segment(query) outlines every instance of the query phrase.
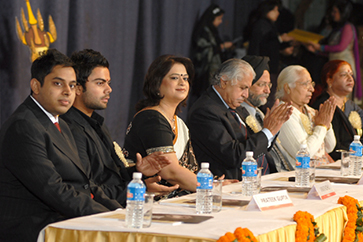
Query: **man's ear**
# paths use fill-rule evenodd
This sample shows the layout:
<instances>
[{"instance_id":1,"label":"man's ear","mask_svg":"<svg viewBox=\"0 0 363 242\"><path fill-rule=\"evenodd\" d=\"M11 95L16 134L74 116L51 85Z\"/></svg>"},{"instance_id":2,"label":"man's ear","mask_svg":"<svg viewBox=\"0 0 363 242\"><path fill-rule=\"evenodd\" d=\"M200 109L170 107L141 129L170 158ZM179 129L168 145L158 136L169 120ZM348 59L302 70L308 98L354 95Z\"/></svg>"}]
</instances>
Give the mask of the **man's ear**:
<instances>
[{"instance_id":1,"label":"man's ear","mask_svg":"<svg viewBox=\"0 0 363 242\"><path fill-rule=\"evenodd\" d=\"M223 89L225 89L227 85L227 81L224 80L223 75L220 79L220 87Z\"/></svg>"},{"instance_id":2,"label":"man's ear","mask_svg":"<svg viewBox=\"0 0 363 242\"><path fill-rule=\"evenodd\" d=\"M82 85L78 84L76 86L76 90L75 88L76 92L77 97L78 96L82 94L83 93L83 89Z\"/></svg>"},{"instance_id":3,"label":"man's ear","mask_svg":"<svg viewBox=\"0 0 363 242\"><path fill-rule=\"evenodd\" d=\"M33 93L35 94L39 94L39 93L41 86L40 82L35 78L32 78L30 82L30 86Z\"/></svg>"}]
</instances>

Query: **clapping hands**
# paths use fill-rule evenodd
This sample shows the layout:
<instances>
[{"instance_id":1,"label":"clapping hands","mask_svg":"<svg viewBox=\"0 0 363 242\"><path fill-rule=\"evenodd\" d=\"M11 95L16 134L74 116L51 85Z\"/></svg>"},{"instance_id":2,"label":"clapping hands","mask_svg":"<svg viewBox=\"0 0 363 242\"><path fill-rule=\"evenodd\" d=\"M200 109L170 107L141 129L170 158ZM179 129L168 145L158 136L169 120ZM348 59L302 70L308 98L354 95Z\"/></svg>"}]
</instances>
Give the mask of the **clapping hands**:
<instances>
[{"instance_id":1,"label":"clapping hands","mask_svg":"<svg viewBox=\"0 0 363 242\"><path fill-rule=\"evenodd\" d=\"M266 113L263 123L264 123L263 127L267 129L274 135L279 131L281 127L290 117L292 113L293 109L290 102L282 103L284 104L279 105L279 100L277 99L271 109L271 111L268 107Z\"/></svg>"},{"instance_id":2,"label":"clapping hands","mask_svg":"<svg viewBox=\"0 0 363 242\"><path fill-rule=\"evenodd\" d=\"M326 100L323 104L320 104L319 110L316 115L315 118L314 122L316 126L321 125L327 127L328 130L330 128L330 124L332 120L335 111L336 105L336 101L335 97L331 96L330 98Z\"/></svg>"}]
</instances>

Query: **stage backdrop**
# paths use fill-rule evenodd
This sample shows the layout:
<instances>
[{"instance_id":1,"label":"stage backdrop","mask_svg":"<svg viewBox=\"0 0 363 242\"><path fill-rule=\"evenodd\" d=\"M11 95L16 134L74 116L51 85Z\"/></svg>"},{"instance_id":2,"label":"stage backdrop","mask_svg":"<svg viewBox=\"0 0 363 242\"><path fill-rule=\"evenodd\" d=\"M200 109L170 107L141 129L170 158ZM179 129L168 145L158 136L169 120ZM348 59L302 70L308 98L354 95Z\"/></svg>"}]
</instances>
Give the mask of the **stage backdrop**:
<instances>
[{"instance_id":1,"label":"stage backdrop","mask_svg":"<svg viewBox=\"0 0 363 242\"><path fill-rule=\"evenodd\" d=\"M225 11L224 22L219 28L221 36L227 36L232 39L241 35L249 12L256 7L260 1L245 0L221 0L217 1L205 0L51 0L29 0L30 4L36 19L38 8L43 18L45 27L44 31L49 31L48 15L52 15L57 31L57 40L50 44L50 48L56 48L69 56L75 51L89 48L99 51L109 60L113 92L107 109L99 112L104 117L114 139L122 146L126 128L135 113L135 103L142 98L142 85L147 68L156 57L163 54L175 54L189 57L189 52L192 29L197 19L206 8L212 3L218 3ZM0 79L0 125L4 122L21 102L29 95L30 69L31 65L29 48L21 43L17 36L15 17L21 22L21 8L24 9L26 19L29 19L25 0L1 0L0 5ZM185 118L188 111L184 110L180 117Z\"/></svg>"}]
</instances>

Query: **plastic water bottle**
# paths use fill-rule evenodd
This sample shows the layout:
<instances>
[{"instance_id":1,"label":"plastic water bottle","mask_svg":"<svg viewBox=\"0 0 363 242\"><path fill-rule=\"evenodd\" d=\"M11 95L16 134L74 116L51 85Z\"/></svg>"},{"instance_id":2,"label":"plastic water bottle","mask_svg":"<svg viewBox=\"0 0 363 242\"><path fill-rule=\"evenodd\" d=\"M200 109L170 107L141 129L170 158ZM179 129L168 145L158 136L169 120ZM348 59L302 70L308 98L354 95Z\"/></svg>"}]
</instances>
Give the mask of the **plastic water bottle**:
<instances>
[{"instance_id":1,"label":"plastic water bottle","mask_svg":"<svg viewBox=\"0 0 363 242\"><path fill-rule=\"evenodd\" d=\"M213 176L209 169L209 163L204 162L202 163L201 164L201 170L198 172L197 177L197 181L201 184L197 187L196 198L196 212L199 214L207 214L212 212L213 204L212 194L213 184Z\"/></svg>"},{"instance_id":2,"label":"plastic water bottle","mask_svg":"<svg viewBox=\"0 0 363 242\"><path fill-rule=\"evenodd\" d=\"M258 181L257 180L257 163L255 159L253 157L253 151L247 151L246 154L246 158L243 160L242 165L242 195L245 196L253 196L253 195L258 193L257 186Z\"/></svg>"},{"instance_id":3,"label":"plastic water bottle","mask_svg":"<svg viewBox=\"0 0 363 242\"><path fill-rule=\"evenodd\" d=\"M310 155L307 150L307 145L305 144L301 144L300 149L297 153L296 155L296 159L295 180L295 185L298 187L310 187L309 176L310 178Z\"/></svg>"},{"instance_id":4,"label":"plastic water bottle","mask_svg":"<svg viewBox=\"0 0 363 242\"><path fill-rule=\"evenodd\" d=\"M133 179L128 185L127 190L127 194L126 217L126 226L129 228L135 228L139 229L142 228L143 224L143 215L144 201L144 197L146 189L146 187L142 181L141 179L142 175L140 172L134 172L133 175Z\"/></svg>"},{"instance_id":5,"label":"plastic water bottle","mask_svg":"<svg viewBox=\"0 0 363 242\"><path fill-rule=\"evenodd\" d=\"M360 141L360 136L358 135L354 135L354 140L350 145L349 149L350 151L354 151L354 153L352 153L350 157L351 163L353 168L352 169L353 176L361 176L362 160L362 145Z\"/></svg>"}]
</instances>

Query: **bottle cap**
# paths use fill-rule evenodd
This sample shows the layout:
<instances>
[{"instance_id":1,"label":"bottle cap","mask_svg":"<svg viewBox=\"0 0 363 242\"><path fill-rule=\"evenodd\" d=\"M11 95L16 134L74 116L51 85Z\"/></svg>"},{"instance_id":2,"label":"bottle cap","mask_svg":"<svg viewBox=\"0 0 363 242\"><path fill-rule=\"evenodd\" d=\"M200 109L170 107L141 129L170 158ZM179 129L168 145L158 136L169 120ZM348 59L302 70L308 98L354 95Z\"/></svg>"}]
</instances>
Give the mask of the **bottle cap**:
<instances>
[{"instance_id":1,"label":"bottle cap","mask_svg":"<svg viewBox=\"0 0 363 242\"><path fill-rule=\"evenodd\" d=\"M306 149L307 148L307 144L304 143L300 145L300 148L302 148Z\"/></svg>"},{"instance_id":2,"label":"bottle cap","mask_svg":"<svg viewBox=\"0 0 363 242\"><path fill-rule=\"evenodd\" d=\"M142 173L140 172L134 172L133 175L133 179L141 179L142 177Z\"/></svg>"},{"instance_id":3,"label":"bottle cap","mask_svg":"<svg viewBox=\"0 0 363 242\"><path fill-rule=\"evenodd\" d=\"M354 141L359 141L360 140L360 136L358 135L354 135Z\"/></svg>"},{"instance_id":4,"label":"bottle cap","mask_svg":"<svg viewBox=\"0 0 363 242\"><path fill-rule=\"evenodd\" d=\"M253 151L246 151L246 157L253 157Z\"/></svg>"},{"instance_id":5,"label":"bottle cap","mask_svg":"<svg viewBox=\"0 0 363 242\"><path fill-rule=\"evenodd\" d=\"M201 165L201 169L208 169L209 167L209 163L207 162L202 162Z\"/></svg>"}]
</instances>

